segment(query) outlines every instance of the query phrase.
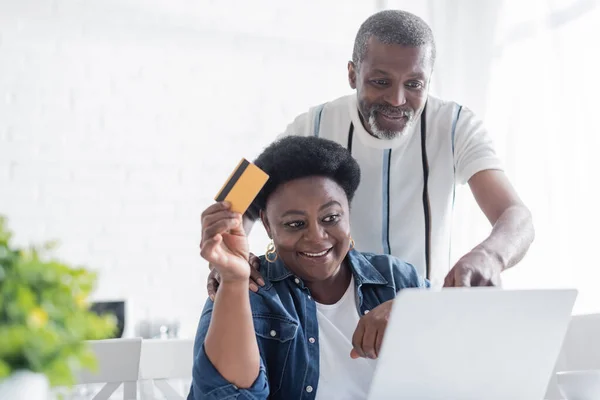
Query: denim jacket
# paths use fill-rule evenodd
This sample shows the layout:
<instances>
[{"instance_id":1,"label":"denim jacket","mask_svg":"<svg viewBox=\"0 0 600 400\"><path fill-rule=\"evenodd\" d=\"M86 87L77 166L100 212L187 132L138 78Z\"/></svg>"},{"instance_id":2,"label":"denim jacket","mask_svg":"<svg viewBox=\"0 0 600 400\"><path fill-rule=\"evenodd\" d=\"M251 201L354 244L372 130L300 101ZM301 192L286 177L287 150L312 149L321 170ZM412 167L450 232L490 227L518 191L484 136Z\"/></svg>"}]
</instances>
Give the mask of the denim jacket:
<instances>
[{"instance_id":1,"label":"denim jacket","mask_svg":"<svg viewBox=\"0 0 600 400\"><path fill-rule=\"evenodd\" d=\"M210 324L213 302L207 300L199 322L194 347L193 378L188 400L213 399L314 399L317 392L319 376L319 336L316 305L303 281L291 273L280 260L270 264L262 256L260 271L265 281L265 286L259 289L258 293L249 292L253 321L261 357L260 373L251 388L241 389L225 380L214 367L205 353L204 341ZM378 255L351 250L347 257L354 276L357 312L362 315L381 304L394 298L400 289L410 287L429 287L429 282L420 277L413 266L388 255Z\"/></svg>"}]
</instances>

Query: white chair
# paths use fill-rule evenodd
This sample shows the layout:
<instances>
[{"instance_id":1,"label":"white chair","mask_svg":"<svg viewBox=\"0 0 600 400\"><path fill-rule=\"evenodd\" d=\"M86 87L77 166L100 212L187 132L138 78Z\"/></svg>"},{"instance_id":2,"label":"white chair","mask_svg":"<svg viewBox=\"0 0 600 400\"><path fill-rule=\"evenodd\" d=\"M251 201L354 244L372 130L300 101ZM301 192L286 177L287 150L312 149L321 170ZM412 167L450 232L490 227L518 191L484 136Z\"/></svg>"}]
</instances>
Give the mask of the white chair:
<instances>
[{"instance_id":1,"label":"white chair","mask_svg":"<svg viewBox=\"0 0 600 400\"><path fill-rule=\"evenodd\" d=\"M134 338L130 339L113 339L88 342L98 361L98 372L80 371L77 375L76 384L86 392L91 389L95 392L100 387L100 391L93 396L91 400L108 400L123 385L123 400L156 400L155 388L161 393L160 397L169 400L184 400L188 392L192 374L193 356L193 340L175 339L149 339ZM178 391L172 386L175 379L179 385ZM141 387L138 392L138 382Z\"/></svg>"},{"instance_id":2,"label":"white chair","mask_svg":"<svg viewBox=\"0 0 600 400\"><path fill-rule=\"evenodd\" d=\"M586 315L578 315L572 317L563 345L547 390L546 399L551 400L561 400L562 398L557 385L556 372L568 370L583 370L600 369L600 314L588 314Z\"/></svg>"},{"instance_id":3,"label":"white chair","mask_svg":"<svg viewBox=\"0 0 600 400\"><path fill-rule=\"evenodd\" d=\"M130 339L113 339L93 341L88 342L98 361L98 369L96 373L85 371L80 371L77 375L77 384L86 385L103 383L105 385L101 389L91 400L108 400L115 391L123 384L123 400L137 400L137 383L139 375L140 357L142 345L142 338L132 338Z\"/></svg>"},{"instance_id":4,"label":"white chair","mask_svg":"<svg viewBox=\"0 0 600 400\"><path fill-rule=\"evenodd\" d=\"M181 339L169 339L165 340L157 339L142 340L140 364L140 372L139 379L143 381L151 381L167 400L184 400L188 390L192 375L193 355L193 340ZM142 399L152 399L151 388L145 387L142 394ZM179 390L175 390L169 381L176 380L180 381Z\"/></svg>"}]
</instances>

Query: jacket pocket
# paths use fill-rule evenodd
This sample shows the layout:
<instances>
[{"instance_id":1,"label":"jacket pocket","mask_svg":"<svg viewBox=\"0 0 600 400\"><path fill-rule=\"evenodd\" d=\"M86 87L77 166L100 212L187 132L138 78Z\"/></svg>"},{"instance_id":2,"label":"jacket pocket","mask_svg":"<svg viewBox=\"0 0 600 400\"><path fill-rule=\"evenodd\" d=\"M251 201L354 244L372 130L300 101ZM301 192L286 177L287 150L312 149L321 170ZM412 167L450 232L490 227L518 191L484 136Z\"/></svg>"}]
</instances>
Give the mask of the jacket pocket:
<instances>
[{"instance_id":1,"label":"jacket pocket","mask_svg":"<svg viewBox=\"0 0 600 400\"><path fill-rule=\"evenodd\" d=\"M254 315L253 318L256 335L261 338L279 341L283 343L293 339L296 335L298 327L298 323L292 320L272 315Z\"/></svg>"},{"instance_id":2,"label":"jacket pocket","mask_svg":"<svg viewBox=\"0 0 600 400\"><path fill-rule=\"evenodd\" d=\"M269 383L271 396L280 390L284 377L289 371L288 364L295 355L290 352L297 346L292 346L297 335L299 326L297 322L286 318L273 315L264 315L253 315L255 331L262 359L265 365Z\"/></svg>"}]
</instances>

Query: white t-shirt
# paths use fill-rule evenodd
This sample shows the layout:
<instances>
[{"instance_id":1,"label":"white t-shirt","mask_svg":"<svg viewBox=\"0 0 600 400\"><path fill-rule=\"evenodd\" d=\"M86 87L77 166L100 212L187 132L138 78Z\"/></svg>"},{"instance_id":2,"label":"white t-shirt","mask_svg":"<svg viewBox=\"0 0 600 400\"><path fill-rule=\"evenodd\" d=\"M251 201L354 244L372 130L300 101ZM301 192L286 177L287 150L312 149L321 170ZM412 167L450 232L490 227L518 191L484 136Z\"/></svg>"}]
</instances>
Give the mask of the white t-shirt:
<instances>
[{"instance_id":1,"label":"white t-shirt","mask_svg":"<svg viewBox=\"0 0 600 400\"><path fill-rule=\"evenodd\" d=\"M392 140L384 140L373 137L364 129L358 114L356 94L352 94L313 108L297 117L280 137L289 135L308 136L316 135L337 142L345 147L349 148L349 129L352 121L351 151L361 168L361 182L352 204L351 219L352 234L357 250L376 253L391 254L413 265L422 276L426 276L426 226L425 207L423 199L424 171L421 147L421 121L415 121L412 127L403 135ZM500 161L496 155L490 136L472 111L455 103L429 96L426 109L426 154L429 167L428 189L430 232L430 279L433 286L441 286L450 266L450 240L455 183L465 184L476 172L489 169L502 169Z\"/></svg>"},{"instance_id":2,"label":"white t-shirt","mask_svg":"<svg viewBox=\"0 0 600 400\"><path fill-rule=\"evenodd\" d=\"M359 321L359 314L356 306L354 278L352 277L349 287L341 299L333 305L325 305L317 303L317 317L319 332L320 372L316 400L344 400L363 399L367 398L368 393L377 361L365 358L353 359L349 356L352 348L352 337Z\"/></svg>"}]
</instances>

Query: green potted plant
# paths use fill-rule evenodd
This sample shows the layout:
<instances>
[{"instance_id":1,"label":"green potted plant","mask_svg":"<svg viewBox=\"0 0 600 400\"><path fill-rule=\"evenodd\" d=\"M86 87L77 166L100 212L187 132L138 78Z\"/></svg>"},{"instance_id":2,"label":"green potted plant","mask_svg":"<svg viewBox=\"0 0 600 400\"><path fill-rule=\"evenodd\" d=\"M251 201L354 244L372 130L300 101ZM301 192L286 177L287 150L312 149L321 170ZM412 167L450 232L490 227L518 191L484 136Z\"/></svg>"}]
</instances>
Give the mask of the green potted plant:
<instances>
[{"instance_id":1,"label":"green potted plant","mask_svg":"<svg viewBox=\"0 0 600 400\"><path fill-rule=\"evenodd\" d=\"M11 245L11 234L6 225L6 219L0 215L0 399L29 399L48 398L51 387L70 386L74 383L77 370L84 368L93 371L96 367L95 357L87 347L86 340L110 338L116 327L114 316L101 316L89 310L87 299L94 287L96 280L95 273L80 267L72 267L52 258L49 254L55 246L52 242L28 248L19 248Z\"/></svg>"}]
</instances>

